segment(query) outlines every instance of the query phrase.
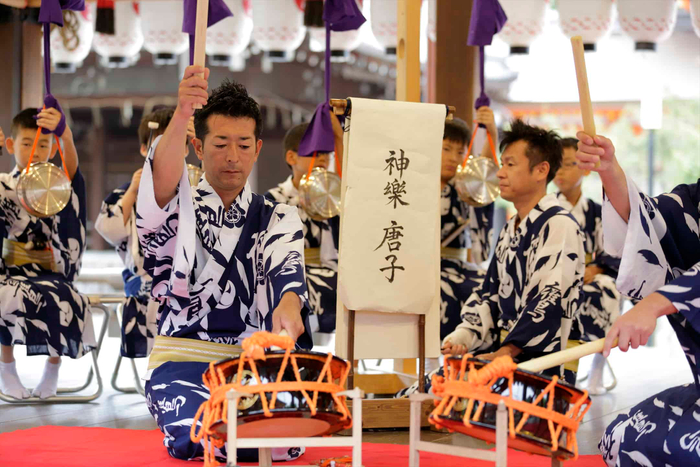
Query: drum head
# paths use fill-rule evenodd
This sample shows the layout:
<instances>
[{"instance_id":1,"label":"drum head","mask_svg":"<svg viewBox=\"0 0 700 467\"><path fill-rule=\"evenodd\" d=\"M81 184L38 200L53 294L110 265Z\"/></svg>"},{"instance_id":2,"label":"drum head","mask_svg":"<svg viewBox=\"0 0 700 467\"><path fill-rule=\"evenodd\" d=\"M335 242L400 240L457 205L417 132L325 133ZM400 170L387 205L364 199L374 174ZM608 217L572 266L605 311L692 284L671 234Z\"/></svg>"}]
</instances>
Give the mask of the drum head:
<instances>
[{"instance_id":1,"label":"drum head","mask_svg":"<svg viewBox=\"0 0 700 467\"><path fill-rule=\"evenodd\" d=\"M461 199L471 205L478 207L482 207L492 203L500 194L499 181L497 175L499 168L490 158L484 157L470 157L465 167L458 166L457 173L455 177L455 186Z\"/></svg>"},{"instance_id":2,"label":"drum head","mask_svg":"<svg viewBox=\"0 0 700 467\"><path fill-rule=\"evenodd\" d=\"M299 189L300 193L300 199L302 207L313 220L325 220L340 214L340 199L341 181L337 174L328 171L322 168L318 167L313 169L310 176L302 178Z\"/></svg>"},{"instance_id":3,"label":"drum head","mask_svg":"<svg viewBox=\"0 0 700 467\"><path fill-rule=\"evenodd\" d=\"M43 163L33 163L26 172L22 171L18 188L18 195L23 206L30 214L40 217L47 217L55 215L64 209L70 200L72 191L72 184L63 170L51 163L45 162Z\"/></svg>"},{"instance_id":4,"label":"drum head","mask_svg":"<svg viewBox=\"0 0 700 467\"><path fill-rule=\"evenodd\" d=\"M317 412L313 415L301 391L283 391L278 393L275 408L271 410L273 417L266 417L258 394L239 400L238 424L237 435L242 438L261 437L267 438L288 437L306 437L330 435L345 428L348 421L342 419L343 415L330 394L319 392L316 405ZM312 352L294 352L302 381L317 381L327 358L327 354ZM256 360L257 370L263 384L277 381L285 351L268 351L265 360ZM238 357L216 363L222 366L227 383L235 383L238 375ZM348 363L334 356L330 368L334 379L340 378L346 369ZM257 381L246 362L243 372L243 386L256 385ZM292 365L288 363L282 376L282 382L296 381ZM220 420L211 427L225 437L227 426ZM269 401L272 395L266 392Z\"/></svg>"},{"instance_id":5,"label":"drum head","mask_svg":"<svg viewBox=\"0 0 700 467\"><path fill-rule=\"evenodd\" d=\"M492 404L486 404L478 420L471 422L472 427L464 426L463 419L467 406L467 400L461 398L453 407L449 415L440 417L440 424L447 428L491 443L495 442L495 431L497 406ZM527 420L519 433L513 438L508 437L508 447L539 455L552 456L550 431L547 420L534 416L528 416ZM551 380L541 375L517 369L513 378L513 389L514 399L531 403L542 393ZM554 392L553 408L557 413L566 414L571 404L584 396L583 392L564 382L558 382ZM504 396L509 396L508 378L499 378L490 389L495 393ZM566 459L574 457L573 452L560 445L554 455ZM524 413L514 409L513 414L515 426L519 423ZM448 363L456 369L460 368L461 358L451 358ZM482 360L470 359L477 369L488 363ZM546 407L549 401L549 395L545 395L537 406ZM478 404L475 402L472 414L476 411Z\"/></svg>"}]
</instances>

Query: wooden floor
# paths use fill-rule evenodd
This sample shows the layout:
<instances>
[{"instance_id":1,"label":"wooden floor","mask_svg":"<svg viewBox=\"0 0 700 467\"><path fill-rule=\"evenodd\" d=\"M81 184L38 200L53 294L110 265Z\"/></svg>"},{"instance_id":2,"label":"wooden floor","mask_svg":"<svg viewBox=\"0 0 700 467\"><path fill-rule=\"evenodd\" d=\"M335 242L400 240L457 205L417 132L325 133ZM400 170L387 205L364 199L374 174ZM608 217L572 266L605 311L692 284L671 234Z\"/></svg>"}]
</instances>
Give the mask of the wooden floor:
<instances>
[{"instance_id":1,"label":"wooden floor","mask_svg":"<svg viewBox=\"0 0 700 467\"><path fill-rule=\"evenodd\" d=\"M619 414L627 411L636 404L668 387L691 382L692 378L687 364L676 338L665 320L661 320L654 337L656 345L624 354L615 350L610 360L618 378L618 385L611 394L594 397L592 407L579 428L578 441L581 454L598 454L597 444L605 428ZM122 394L112 389L109 383L118 351L119 339L111 338L106 341L99 359L105 389L101 397L90 404L19 405L0 402L0 433L46 425L77 426L93 426L132 429L153 429L158 428L147 410L143 397L136 394ZM28 358L22 355L22 348L17 348L19 372L26 387L32 387L37 383L44 363L44 357ZM61 385L69 386L81 383L89 366L87 357L77 361L64 360L61 370ZM478 447L481 443L459 434L443 434L424 430L422 439L448 444ZM408 431L403 431L365 432L364 440L368 442L408 444ZM126 386L132 381L126 367L122 372L120 383ZM583 360L581 366L582 371L586 371L590 360ZM96 315L96 328L101 317ZM145 361L140 361L139 366L145 366Z\"/></svg>"}]
</instances>

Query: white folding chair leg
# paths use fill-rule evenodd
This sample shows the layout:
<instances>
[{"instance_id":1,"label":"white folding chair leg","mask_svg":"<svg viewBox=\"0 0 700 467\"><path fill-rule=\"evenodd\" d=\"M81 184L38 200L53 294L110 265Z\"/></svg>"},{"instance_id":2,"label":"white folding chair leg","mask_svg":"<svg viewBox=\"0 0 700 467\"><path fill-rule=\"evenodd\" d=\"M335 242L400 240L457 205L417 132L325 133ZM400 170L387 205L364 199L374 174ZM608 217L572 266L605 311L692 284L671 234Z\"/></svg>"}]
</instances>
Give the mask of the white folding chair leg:
<instances>
[{"instance_id":1,"label":"white folding chair leg","mask_svg":"<svg viewBox=\"0 0 700 467\"><path fill-rule=\"evenodd\" d=\"M117 382L123 358L120 351L112 374L111 383L112 388L120 392L129 394L138 393L145 397L145 390L142 385L138 370L135 363L135 359L131 358L127 358L130 362L134 380L134 387L122 387L117 384ZM117 307L116 318L121 329L123 316L122 316L124 304L122 303Z\"/></svg>"}]
</instances>

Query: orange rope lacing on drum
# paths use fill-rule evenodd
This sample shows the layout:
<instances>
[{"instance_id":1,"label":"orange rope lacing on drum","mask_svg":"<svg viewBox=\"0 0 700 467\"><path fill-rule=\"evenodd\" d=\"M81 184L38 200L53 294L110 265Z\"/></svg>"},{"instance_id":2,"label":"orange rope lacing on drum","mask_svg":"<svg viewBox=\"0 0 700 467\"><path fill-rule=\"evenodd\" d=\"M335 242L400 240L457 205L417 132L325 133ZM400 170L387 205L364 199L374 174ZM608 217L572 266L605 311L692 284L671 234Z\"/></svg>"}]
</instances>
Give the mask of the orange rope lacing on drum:
<instances>
[{"instance_id":1,"label":"orange rope lacing on drum","mask_svg":"<svg viewBox=\"0 0 700 467\"><path fill-rule=\"evenodd\" d=\"M340 376L333 377L331 369L333 355L329 352L317 381L302 381L296 358L291 352L295 345L294 340L289 337L265 332L257 332L250 337L243 340L242 345L244 350L238 359L223 363L211 362L208 369L203 375L203 381L211 393L209 400L202 403L195 416L191 428L191 440L196 443L204 439L204 466L220 466L215 457L215 448L222 448L226 440L211 428L219 419L228 424L228 402L227 393L231 390L249 394L258 394L266 417L272 417L278 392L301 391L313 416L317 411L318 392L329 393L342 415L341 420L347 420L346 429L351 427L352 423L345 397L336 394L343 391L350 369L348 364ZM265 349L273 346L284 349L285 353L275 382L263 384L258 372L255 360L266 360ZM257 384L253 385L242 385L244 365L247 363L254 376ZM236 382L227 384L225 370L237 364ZM281 381L289 362L292 367L296 381L288 382ZM197 433L197 423L201 419L202 428ZM266 393L272 393L270 401L266 398Z\"/></svg>"},{"instance_id":2,"label":"orange rope lacing on drum","mask_svg":"<svg viewBox=\"0 0 700 467\"><path fill-rule=\"evenodd\" d=\"M547 421L550 433L552 445L551 452L557 452L562 429L566 429L567 445L574 452L574 460L578 458L578 450L576 434L580 422L590 407L590 402L587 391L573 403L566 415L553 411L554 391L559 377L553 376L551 381L532 403L513 399L513 377L517 366L509 356L498 357L477 371L473 362L469 362L469 371L465 381L465 373L470 355L466 355L462 358L459 370L449 365L445 366L446 377L434 375L432 381L433 392L442 399L431 414L430 422L439 427L443 427L440 417L448 415L459 399L468 399L468 404L463 418L464 426L471 427L471 421L477 421L487 403L497 405L502 401L508 409L509 434L512 439L521 431L529 416L535 416ZM508 397L493 393L491 388L501 376L508 378ZM514 410L520 411L523 415L518 425L514 424ZM537 406L547 394L548 400L546 408ZM476 401L479 405L471 420L469 418ZM447 355L445 362L449 359Z\"/></svg>"},{"instance_id":3,"label":"orange rope lacing on drum","mask_svg":"<svg viewBox=\"0 0 700 467\"><path fill-rule=\"evenodd\" d=\"M334 461L336 467L342 467L351 465L352 461L352 458L348 456L344 456L346 457L331 458L323 460L319 465L319 467L330 467Z\"/></svg>"},{"instance_id":4,"label":"orange rope lacing on drum","mask_svg":"<svg viewBox=\"0 0 700 467\"><path fill-rule=\"evenodd\" d=\"M29 160L25 169L25 174L27 173L32 163L35 153L39 138L41 134L42 128L38 127L31 151ZM71 180L71 178L68 173L63 153L61 149L59 137L55 134L52 135L56 138L57 148L60 156L64 171L68 179ZM45 110L45 106L44 106L42 110Z\"/></svg>"},{"instance_id":5,"label":"orange rope lacing on drum","mask_svg":"<svg viewBox=\"0 0 700 467\"><path fill-rule=\"evenodd\" d=\"M462 168L465 168L468 160L471 154L472 147L474 143L478 130L481 126L476 126L474 130L466 153L464 159L462 163ZM497 167L499 167L499 163L497 157L497 155L494 142L490 133L486 129L487 138L490 146L491 152L492 157Z\"/></svg>"}]
</instances>

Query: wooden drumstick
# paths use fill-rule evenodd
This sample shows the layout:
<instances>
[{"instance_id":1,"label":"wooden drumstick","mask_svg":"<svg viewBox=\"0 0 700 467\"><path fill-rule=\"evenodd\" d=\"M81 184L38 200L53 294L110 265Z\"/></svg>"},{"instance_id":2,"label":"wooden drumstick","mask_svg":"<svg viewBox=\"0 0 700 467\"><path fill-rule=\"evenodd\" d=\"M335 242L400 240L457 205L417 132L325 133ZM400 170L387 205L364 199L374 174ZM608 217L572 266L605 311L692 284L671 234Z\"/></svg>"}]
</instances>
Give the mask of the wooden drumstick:
<instances>
[{"instance_id":1,"label":"wooden drumstick","mask_svg":"<svg viewBox=\"0 0 700 467\"><path fill-rule=\"evenodd\" d=\"M602 352L604 348L605 339L600 339L572 348L557 352L527 361L518 365L519 369L538 373L547 369L555 367L581 358L593 354ZM616 339L612 347L616 347L618 343Z\"/></svg>"},{"instance_id":2,"label":"wooden drumstick","mask_svg":"<svg viewBox=\"0 0 700 467\"><path fill-rule=\"evenodd\" d=\"M195 35L193 61L193 65L203 67L205 66L206 49L206 38L208 18L208 14L209 0L197 0L196 24ZM197 103L192 106L196 109L201 109L202 105ZM204 73L199 73L198 76L204 78Z\"/></svg>"},{"instance_id":3,"label":"wooden drumstick","mask_svg":"<svg viewBox=\"0 0 700 467\"><path fill-rule=\"evenodd\" d=\"M149 121L148 123L148 127L150 131L149 136L148 144L147 148L147 152L150 151L151 146L153 141L153 132L159 128L159 122Z\"/></svg>"},{"instance_id":4,"label":"wooden drumstick","mask_svg":"<svg viewBox=\"0 0 700 467\"><path fill-rule=\"evenodd\" d=\"M441 247L446 247L468 226L468 222L465 220L441 243Z\"/></svg>"},{"instance_id":5,"label":"wooden drumstick","mask_svg":"<svg viewBox=\"0 0 700 467\"><path fill-rule=\"evenodd\" d=\"M283 328L278 335L281 336L286 337L290 336L289 335L286 329ZM283 349L277 346L271 346L270 349L275 351L279 350L283 350Z\"/></svg>"},{"instance_id":6,"label":"wooden drumstick","mask_svg":"<svg viewBox=\"0 0 700 467\"><path fill-rule=\"evenodd\" d=\"M581 36L573 36L571 40L572 47L577 79L579 95L580 106L583 122L584 132L592 138L596 137L596 129L594 119L593 109L590 94L585 60L583 42ZM597 168L600 163L596 163Z\"/></svg>"}]
</instances>

